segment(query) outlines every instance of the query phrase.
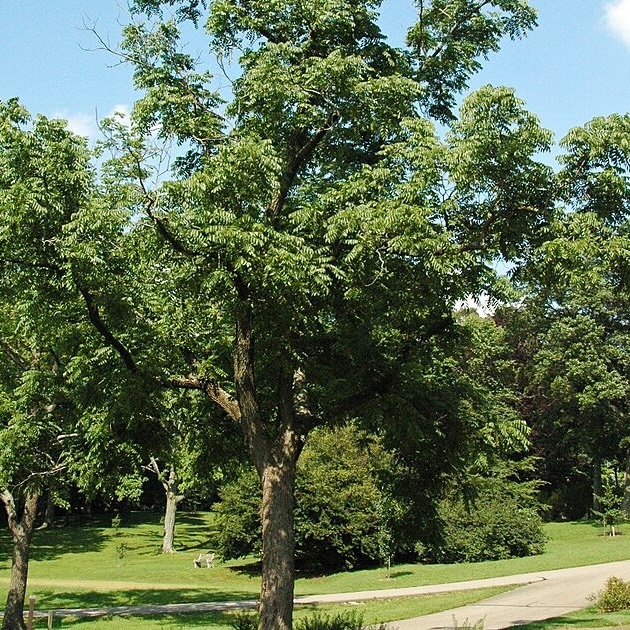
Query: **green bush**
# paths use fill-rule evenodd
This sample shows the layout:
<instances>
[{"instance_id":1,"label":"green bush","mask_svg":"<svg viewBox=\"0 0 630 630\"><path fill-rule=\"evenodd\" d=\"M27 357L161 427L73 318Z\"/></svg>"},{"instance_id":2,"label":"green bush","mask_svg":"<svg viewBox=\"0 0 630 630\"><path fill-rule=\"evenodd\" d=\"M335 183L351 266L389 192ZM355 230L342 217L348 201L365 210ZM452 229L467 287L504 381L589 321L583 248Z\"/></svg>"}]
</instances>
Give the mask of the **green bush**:
<instances>
[{"instance_id":1,"label":"green bush","mask_svg":"<svg viewBox=\"0 0 630 630\"><path fill-rule=\"evenodd\" d=\"M607 581L604 589L600 592L590 598L595 601L595 605L597 609L603 612L613 612L630 609L630 582L627 582L617 577L610 577Z\"/></svg>"},{"instance_id":2,"label":"green bush","mask_svg":"<svg viewBox=\"0 0 630 630\"><path fill-rule=\"evenodd\" d=\"M301 569L310 571L348 569L379 562L381 553L382 515L379 507L383 502L383 496L377 484L378 469L389 465L389 457L380 444L351 425L337 430L317 429L311 434L299 461L296 485L295 528L296 562ZM247 470L234 482L225 485L220 492L221 501L217 506L219 522L219 547L224 558L234 558L260 551L261 539L259 482L254 471Z\"/></svg>"},{"instance_id":3,"label":"green bush","mask_svg":"<svg viewBox=\"0 0 630 630\"><path fill-rule=\"evenodd\" d=\"M546 539L543 529L543 522L538 510L538 504L533 495L534 484L528 483L522 484L498 474L494 477L477 480L474 498L466 501L460 492L454 490L439 505L441 529L438 539L425 545L424 550L425 558L431 561L444 563L471 562L505 559L539 554L543 552Z\"/></svg>"},{"instance_id":4,"label":"green bush","mask_svg":"<svg viewBox=\"0 0 630 630\"><path fill-rule=\"evenodd\" d=\"M258 616L254 613L250 613L242 612L236 614L234 618L230 623L230 626L235 630L257 630L258 626Z\"/></svg>"},{"instance_id":5,"label":"green bush","mask_svg":"<svg viewBox=\"0 0 630 630\"><path fill-rule=\"evenodd\" d=\"M295 630L360 630L364 627L363 620L363 616L355 611L343 612L332 615L321 614L317 612L310 616L300 620L294 623ZM239 614L231 624L235 630L257 630L258 624L257 616L252 614ZM385 626L382 623L379 627L371 626L374 630L385 630Z\"/></svg>"},{"instance_id":6,"label":"green bush","mask_svg":"<svg viewBox=\"0 0 630 630\"><path fill-rule=\"evenodd\" d=\"M363 627L363 616L356 613L356 610L351 612L339 613L332 615L321 614L316 612L311 616L298 621L294 625L296 630L361 630Z\"/></svg>"}]
</instances>

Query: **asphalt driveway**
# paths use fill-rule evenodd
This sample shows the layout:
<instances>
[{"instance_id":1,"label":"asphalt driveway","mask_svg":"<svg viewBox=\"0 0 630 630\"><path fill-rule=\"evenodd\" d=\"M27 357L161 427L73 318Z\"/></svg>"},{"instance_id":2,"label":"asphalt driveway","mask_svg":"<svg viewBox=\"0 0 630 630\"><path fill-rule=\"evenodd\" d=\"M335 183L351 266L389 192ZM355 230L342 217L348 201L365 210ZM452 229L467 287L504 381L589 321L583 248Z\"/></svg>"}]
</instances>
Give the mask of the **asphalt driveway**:
<instances>
[{"instance_id":1,"label":"asphalt driveway","mask_svg":"<svg viewBox=\"0 0 630 630\"><path fill-rule=\"evenodd\" d=\"M484 620L484 630L500 630L527 623L556 617L585 608L593 603L587 598L592 594L602 589L609 577L614 576L630 581L630 560L621 562L534 573L520 576L511 576L529 582L521 587L477 603L452 610L389 624L389 628L401 630L445 630L460 627L467 621L472 625L480 619ZM498 582L494 579L476 581L481 586L490 586L507 582Z\"/></svg>"}]
</instances>

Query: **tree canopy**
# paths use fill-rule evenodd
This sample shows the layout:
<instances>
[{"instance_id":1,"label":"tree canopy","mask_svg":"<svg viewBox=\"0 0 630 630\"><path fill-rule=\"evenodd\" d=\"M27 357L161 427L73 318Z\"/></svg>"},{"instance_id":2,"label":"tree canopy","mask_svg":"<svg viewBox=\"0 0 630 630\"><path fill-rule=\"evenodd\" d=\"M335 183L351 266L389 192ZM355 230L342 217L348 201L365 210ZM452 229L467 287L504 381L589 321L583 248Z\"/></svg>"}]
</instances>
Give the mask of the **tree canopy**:
<instances>
[{"instance_id":1,"label":"tree canopy","mask_svg":"<svg viewBox=\"0 0 630 630\"><path fill-rule=\"evenodd\" d=\"M47 264L40 272L72 289L86 319L101 338L104 356L117 356L133 382L157 405L165 388L200 390L240 427L262 485L263 578L260 610L261 628L290 629L293 594L293 495L296 462L308 432L319 424L361 415L387 426L403 419L433 432L436 414L424 407L434 401L423 393L428 375L449 373L431 362L456 329L452 314L455 303L471 294L498 291L493 262L522 258L536 243L552 209L551 171L537 157L550 146L551 136L510 89L486 87L467 98L457 115L455 101L484 56L497 49L503 37L520 37L535 24L535 12L522 0L421 1L405 47L390 46L378 27L379 0L212 0L135 0L118 54L133 66L135 86L142 92L129 126L122 120L105 121L99 177L92 181L89 168L60 169L52 183L64 202L45 205L51 222L36 222L17 216L13 223L29 248L28 261ZM189 26L204 30L217 66L235 68L229 89L220 93L210 73L185 48L183 35ZM172 179L162 176L160 159L170 142L180 146ZM449 131L442 139L433 122L447 123ZM140 414L139 425L152 414Z\"/></svg>"}]
</instances>

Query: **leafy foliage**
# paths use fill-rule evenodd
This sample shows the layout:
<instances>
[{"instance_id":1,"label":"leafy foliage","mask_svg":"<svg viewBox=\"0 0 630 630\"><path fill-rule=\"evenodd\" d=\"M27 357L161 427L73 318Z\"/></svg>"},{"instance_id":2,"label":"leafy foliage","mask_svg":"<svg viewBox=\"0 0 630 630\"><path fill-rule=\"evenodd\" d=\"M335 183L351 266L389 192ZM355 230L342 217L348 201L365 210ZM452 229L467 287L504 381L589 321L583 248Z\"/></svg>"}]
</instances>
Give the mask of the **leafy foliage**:
<instances>
[{"instance_id":1,"label":"leafy foliage","mask_svg":"<svg viewBox=\"0 0 630 630\"><path fill-rule=\"evenodd\" d=\"M318 570L348 569L379 561L381 557L379 538L382 522L378 507L384 496L379 488L379 472L391 466L391 458L375 440L369 438L350 425L336 430L319 429L312 432L299 462L296 483L296 559L301 569ZM243 556L260 550L260 492L254 471L248 470L237 480L223 486L220 493L221 501L216 507L219 514L219 538L222 555L227 558Z\"/></svg>"},{"instance_id":2,"label":"leafy foliage","mask_svg":"<svg viewBox=\"0 0 630 630\"><path fill-rule=\"evenodd\" d=\"M469 480L468 495L452 490L440 505L439 512L442 523L439 542L427 544L425 551L426 557L434 562L474 562L512 558L539 554L543 552L545 541L542 518L539 513L539 506L535 497L538 483L520 482L508 465L504 465L494 471L494 476L479 478L475 481Z\"/></svg>"},{"instance_id":3,"label":"leafy foliage","mask_svg":"<svg viewBox=\"0 0 630 630\"><path fill-rule=\"evenodd\" d=\"M612 612L630 609L630 583L623 580L617 577L610 577L607 581L604 589L590 598L595 602L595 606L602 612Z\"/></svg>"},{"instance_id":4,"label":"leafy foliage","mask_svg":"<svg viewBox=\"0 0 630 630\"><path fill-rule=\"evenodd\" d=\"M363 617L355 611L343 612L331 615L316 613L296 622L295 626L296 630L361 630L363 627ZM255 630L258 626L258 621L255 615L240 614L236 618L230 625L236 630ZM378 626L371 626L378 630L384 630L385 624Z\"/></svg>"}]
</instances>

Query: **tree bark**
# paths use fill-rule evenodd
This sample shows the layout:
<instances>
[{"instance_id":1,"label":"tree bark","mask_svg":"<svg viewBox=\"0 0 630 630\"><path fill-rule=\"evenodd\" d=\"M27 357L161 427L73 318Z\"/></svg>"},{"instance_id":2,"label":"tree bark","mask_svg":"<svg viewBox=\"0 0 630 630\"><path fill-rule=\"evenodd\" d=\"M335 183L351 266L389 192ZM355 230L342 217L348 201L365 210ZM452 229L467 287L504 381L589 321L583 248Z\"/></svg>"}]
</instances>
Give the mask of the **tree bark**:
<instances>
[{"instance_id":1,"label":"tree bark","mask_svg":"<svg viewBox=\"0 0 630 630\"><path fill-rule=\"evenodd\" d=\"M171 465L168 480L163 483L166 493L166 502L164 522L164 533L162 549L162 553L175 553L174 542L174 538L177 508L179 503L183 500L184 496L179 494L178 480L175 467Z\"/></svg>"},{"instance_id":2,"label":"tree bark","mask_svg":"<svg viewBox=\"0 0 630 630\"><path fill-rule=\"evenodd\" d=\"M163 471L161 471L157 461L154 457L151 457L150 466L165 490L166 502L164 518L164 523L162 553L175 553L174 542L174 538L177 508L179 503L184 499L184 495L179 494L179 479L175 465L173 463L168 467L169 471L168 478L164 477Z\"/></svg>"},{"instance_id":3,"label":"tree bark","mask_svg":"<svg viewBox=\"0 0 630 630\"><path fill-rule=\"evenodd\" d=\"M602 460L600 455L596 454L593 458L592 467L592 486L593 498L592 502L594 512L601 512L602 506L600 498L603 492L602 477Z\"/></svg>"},{"instance_id":4,"label":"tree bark","mask_svg":"<svg viewBox=\"0 0 630 630\"><path fill-rule=\"evenodd\" d=\"M279 378L276 421L268 424L263 419L257 395L254 374L254 337L253 314L251 305L243 303L237 317L236 339L234 358L234 375L239 411L239 419L248 448L260 477L263 498L261 509L262 531L262 576L259 606L259 630L292 630L295 568L294 563L294 495L296 464L299 453L300 440L295 428L295 418L292 381L283 377ZM247 290L241 286L241 293Z\"/></svg>"},{"instance_id":5,"label":"tree bark","mask_svg":"<svg viewBox=\"0 0 630 630\"><path fill-rule=\"evenodd\" d=\"M622 508L626 516L626 518L630 519L630 449L627 450L626 456L624 476Z\"/></svg>"},{"instance_id":6,"label":"tree bark","mask_svg":"<svg viewBox=\"0 0 630 630\"><path fill-rule=\"evenodd\" d=\"M42 524L38 529L54 528L55 522L56 511L56 507L53 498L52 492L48 491L46 498L46 504L44 516L44 520Z\"/></svg>"},{"instance_id":7,"label":"tree bark","mask_svg":"<svg viewBox=\"0 0 630 630\"><path fill-rule=\"evenodd\" d=\"M296 460L295 454L287 453L286 461L279 465L268 465L264 468L261 480L263 497L261 510L262 530L262 579L259 609L259 630L291 630L293 609L295 568L294 563L294 495Z\"/></svg>"},{"instance_id":8,"label":"tree bark","mask_svg":"<svg viewBox=\"0 0 630 630\"><path fill-rule=\"evenodd\" d=\"M6 489L1 495L8 517L8 524L13 538L11 575L3 621L2 630L25 630L26 628L23 617L27 583L30 549L38 501L38 497L35 493L27 495L23 512L19 520L13 496Z\"/></svg>"}]
</instances>

